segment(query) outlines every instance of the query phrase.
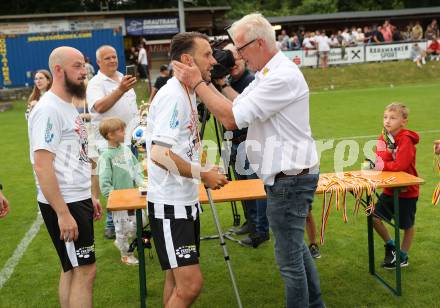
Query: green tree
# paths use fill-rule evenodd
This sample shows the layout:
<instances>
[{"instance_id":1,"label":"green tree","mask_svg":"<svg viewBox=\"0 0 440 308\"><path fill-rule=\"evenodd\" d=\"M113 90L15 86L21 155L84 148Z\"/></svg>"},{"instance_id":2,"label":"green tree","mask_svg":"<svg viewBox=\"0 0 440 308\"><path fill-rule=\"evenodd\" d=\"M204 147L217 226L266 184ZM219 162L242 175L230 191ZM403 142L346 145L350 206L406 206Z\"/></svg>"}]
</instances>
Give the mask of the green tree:
<instances>
[{"instance_id":1,"label":"green tree","mask_svg":"<svg viewBox=\"0 0 440 308\"><path fill-rule=\"evenodd\" d=\"M331 13L337 12L337 4L338 0L304 0L301 5L297 8L295 9L295 13L299 15L310 14Z\"/></svg>"}]
</instances>

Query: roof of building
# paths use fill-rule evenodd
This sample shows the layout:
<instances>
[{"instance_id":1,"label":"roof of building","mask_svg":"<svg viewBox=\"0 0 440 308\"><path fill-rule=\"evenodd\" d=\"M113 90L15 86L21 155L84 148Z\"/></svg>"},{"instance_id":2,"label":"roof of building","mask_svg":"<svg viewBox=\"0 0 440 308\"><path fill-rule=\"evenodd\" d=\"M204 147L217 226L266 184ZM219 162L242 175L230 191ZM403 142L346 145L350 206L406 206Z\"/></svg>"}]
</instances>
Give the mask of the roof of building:
<instances>
[{"instance_id":1,"label":"roof of building","mask_svg":"<svg viewBox=\"0 0 440 308\"><path fill-rule=\"evenodd\" d=\"M96 16L104 16L111 17L123 15L138 15L168 13L178 13L178 8L162 8L160 9L130 10L99 11L77 12L48 13L40 14L32 14L10 15L0 15L0 20L6 20L39 19L43 19L65 17L73 17ZM227 11L232 8L229 6L217 6L213 7L185 7L185 12L193 12L208 11L212 12L219 11Z\"/></svg>"},{"instance_id":2,"label":"roof of building","mask_svg":"<svg viewBox=\"0 0 440 308\"><path fill-rule=\"evenodd\" d=\"M268 17L268 19L272 24L281 23L309 22L314 21L332 21L344 19L351 19L382 18L403 17L414 16L415 18L422 15L440 15L440 6L436 7L413 8L405 9L386 10L372 11L363 11L347 12L343 12L324 14L299 15L293 16L286 16Z\"/></svg>"}]
</instances>

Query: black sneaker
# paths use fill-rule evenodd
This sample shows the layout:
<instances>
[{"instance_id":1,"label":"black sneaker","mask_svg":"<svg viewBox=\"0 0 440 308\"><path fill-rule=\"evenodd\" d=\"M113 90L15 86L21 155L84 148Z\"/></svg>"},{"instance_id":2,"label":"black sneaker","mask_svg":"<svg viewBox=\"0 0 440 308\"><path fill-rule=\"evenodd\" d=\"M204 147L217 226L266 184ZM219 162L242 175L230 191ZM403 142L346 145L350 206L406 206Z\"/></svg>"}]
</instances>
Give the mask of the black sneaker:
<instances>
[{"instance_id":1,"label":"black sneaker","mask_svg":"<svg viewBox=\"0 0 440 308\"><path fill-rule=\"evenodd\" d=\"M251 247L256 248L261 244L264 242L269 240L270 238L269 234L268 233L266 234L252 234L248 237L240 241L241 244L247 246Z\"/></svg>"},{"instance_id":2,"label":"black sneaker","mask_svg":"<svg viewBox=\"0 0 440 308\"><path fill-rule=\"evenodd\" d=\"M247 234L252 232L252 224L246 221L239 229L234 231L235 234L238 235L242 235Z\"/></svg>"},{"instance_id":3,"label":"black sneaker","mask_svg":"<svg viewBox=\"0 0 440 308\"><path fill-rule=\"evenodd\" d=\"M394 263L387 264L383 264L383 267L386 269L390 269L388 270L395 269L396 267L396 261L392 262ZM409 265L408 257L408 255L405 259L401 260L400 265L401 268L406 267Z\"/></svg>"},{"instance_id":4,"label":"black sneaker","mask_svg":"<svg viewBox=\"0 0 440 308\"><path fill-rule=\"evenodd\" d=\"M395 265L396 259L396 251L395 246L387 244L384 245L385 249L385 255L384 260L382 265L383 267L390 266L394 263Z\"/></svg>"},{"instance_id":5,"label":"black sneaker","mask_svg":"<svg viewBox=\"0 0 440 308\"><path fill-rule=\"evenodd\" d=\"M317 244L313 243L309 245L309 250L311 254L312 257L316 259L322 258L321 257L320 250Z\"/></svg>"}]
</instances>

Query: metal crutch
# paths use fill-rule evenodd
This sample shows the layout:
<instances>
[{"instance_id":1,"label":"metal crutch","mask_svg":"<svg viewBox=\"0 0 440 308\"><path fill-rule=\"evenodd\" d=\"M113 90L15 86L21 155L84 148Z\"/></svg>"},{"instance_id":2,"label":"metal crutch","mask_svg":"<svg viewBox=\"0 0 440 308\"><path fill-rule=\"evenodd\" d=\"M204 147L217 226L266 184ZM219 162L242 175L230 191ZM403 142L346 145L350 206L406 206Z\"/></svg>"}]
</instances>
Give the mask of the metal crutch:
<instances>
[{"instance_id":1,"label":"metal crutch","mask_svg":"<svg viewBox=\"0 0 440 308\"><path fill-rule=\"evenodd\" d=\"M211 195L211 191L209 188L205 187L208 198L216 227L219 236L220 242L221 247L222 245L225 260L228 268L232 283L237 302L239 308L240 308L244 307L242 305L240 296L238 290L234 273L230 262L230 258L227 249L226 244L224 240L224 236L220 225L216 208Z\"/></svg>"}]
</instances>

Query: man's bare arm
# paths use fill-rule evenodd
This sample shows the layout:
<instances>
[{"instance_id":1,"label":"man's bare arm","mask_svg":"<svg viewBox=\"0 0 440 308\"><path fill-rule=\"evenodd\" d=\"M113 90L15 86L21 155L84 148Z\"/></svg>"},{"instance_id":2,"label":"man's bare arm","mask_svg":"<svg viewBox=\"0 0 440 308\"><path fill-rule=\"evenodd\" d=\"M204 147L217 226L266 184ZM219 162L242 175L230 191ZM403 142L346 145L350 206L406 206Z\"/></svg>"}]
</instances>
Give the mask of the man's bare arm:
<instances>
[{"instance_id":1,"label":"man's bare arm","mask_svg":"<svg viewBox=\"0 0 440 308\"><path fill-rule=\"evenodd\" d=\"M228 182L224 175L219 173L217 168L212 168L208 170L203 169L199 164L192 164L186 161L179 156L172 152L170 148L159 145L153 145L151 151L151 160L160 167L173 173L184 177L201 179L208 188L217 189L223 186Z\"/></svg>"},{"instance_id":2,"label":"man's bare arm","mask_svg":"<svg viewBox=\"0 0 440 308\"><path fill-rule=\"evenodd\" d=\"M78 228L76 222L72 216L63 198L60 190L58 181L56 177L53 165L55 154L52 153L46 150L38 150L34 152L34 170L38 179L39 184L43 194L56 213L58 218L58 222L60 229L60 239L68 241L75 241L78 237Z\"/></svg>"},{"instance_id":3,"label":"man's bare arm","mask_svg":"<svg viewBox=\"0 0 440 308\"><path fill-rule=\"evenodd\" d=\"M108 95L96 101L93 106L94 110L99 113L103 113L110 109L124 94L135 86L136 82L136 77L127 76L123 76L119 85L118 88Z\"/></svg>"}]
</instances>

